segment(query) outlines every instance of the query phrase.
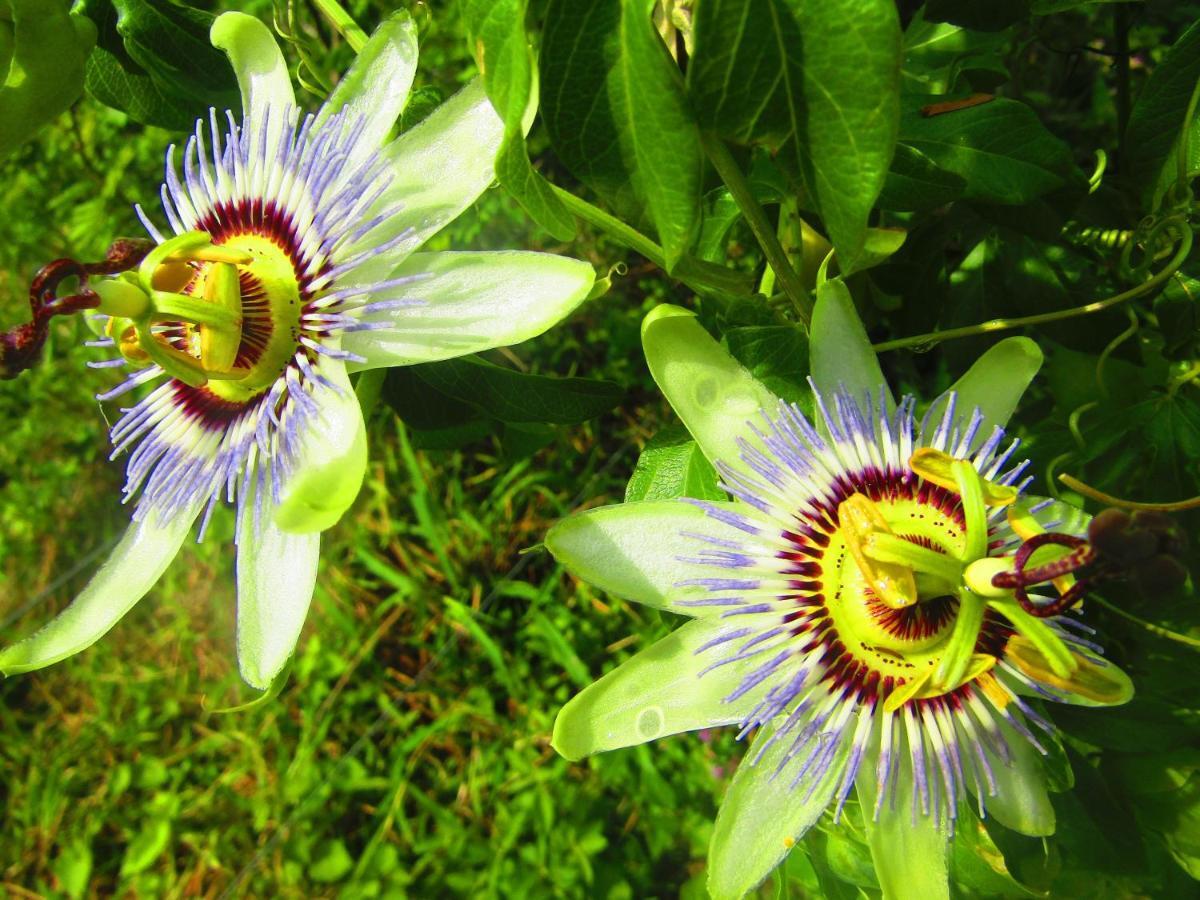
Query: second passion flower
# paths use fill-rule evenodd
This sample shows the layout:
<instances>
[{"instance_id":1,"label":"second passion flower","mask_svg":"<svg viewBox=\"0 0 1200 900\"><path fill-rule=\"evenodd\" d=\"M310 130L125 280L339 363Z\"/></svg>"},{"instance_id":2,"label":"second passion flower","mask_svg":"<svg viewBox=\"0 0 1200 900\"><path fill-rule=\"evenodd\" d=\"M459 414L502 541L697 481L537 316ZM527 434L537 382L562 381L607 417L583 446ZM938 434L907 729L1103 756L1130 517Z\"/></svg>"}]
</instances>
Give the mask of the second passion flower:
<instances>
[{"instance_id":1,"label":"second passion flower","mask_svg":"<svg viewBox=\"0 0 1200 900\"><path fill-rule=\"evenodd\" d=\"M828 808L836 817L856 794L884 897L948 897L947 846L960 805L967 802L1019 832L1046 836L1055 828L1041 757L1058 738L1034 699L1091 705L1121 704L1132 696L1131 682L1086 639L1088 628L1054 604L1072 585L1053 563L1087 518L1061 504L1022 497L1024 469L1002 427L1041 362L1036 346L1021 338L999 343L917 424L912 396L894 403L845 290L835 284L819 298L811 337L814 369L812 414L779 399L732 359L687 311L661 306L645 319L643 341L651 373L721 476L730 501L643 501L588 510L555 524L545 544L574 574L614 594L693 619L612 671L568 702L555 721L553 745L571 759L683 732L732 724L754 738L721 806L710 850L709 889L716 898L738 897L762 881ZM1043 598L997 586L1032 555L1055 583L1055 595Z\"/></svg>"}]
</instances>

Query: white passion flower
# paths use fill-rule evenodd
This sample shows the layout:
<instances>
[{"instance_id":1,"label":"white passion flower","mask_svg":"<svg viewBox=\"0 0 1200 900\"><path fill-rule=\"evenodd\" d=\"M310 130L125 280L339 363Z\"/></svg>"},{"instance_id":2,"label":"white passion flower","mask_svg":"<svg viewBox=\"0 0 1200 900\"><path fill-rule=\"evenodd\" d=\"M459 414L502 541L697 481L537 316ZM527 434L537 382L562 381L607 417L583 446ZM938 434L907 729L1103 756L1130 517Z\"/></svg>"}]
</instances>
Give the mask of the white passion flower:
<instances>
[{"instance_id":1,"label":"white passion flower","mask_svg":"<svg viewBox=\"0 0 1200 900\"><path fill-rule=\"evenodd\" d=\"M157 245L134 271L90 282L106 318L102 344L120 355L100 365L132 366L132 375L102 400L155 384L111 429L115 456L128 453L126 499L135 503L132 524L105 564L69 607L42 630L0 652L0 671L7 675L43 667L83 650L102 636L155 584L197 522L200 537L215 506L223 501L237 504L237 661L246 683L267 689L292 654L314 590L321 531L334 525L359 492L366 466L365 424L348 376L354 371L445 359L533 338L566 316L587 296L595 278L591 266L573 259L531 252L413 252L471 204L492 183L503 127L477 78L416 126L389 143L388 136L406 103L417 60L416 29L406 13L395 14L374 33L326 103L314 115L299 112L283 57L269 29L255 17L227 12L212 25L212 43L229 55L242 91L243 117L211 112L188 141L179 167L175 147L168 148L161 200L166 229L137 209Z\"/></svg>"},{"instance_id":2,"label":"white passion flower","mask_svg":"<svg viewBox=\"0 0 1200 900\"><path fill-rule=\"evenodd\" d=\"M689 312L661 306L646 317L642 339L651 373L705 454L718 467L729 501L642 501L590 509L562 520L546 535L547 548L578 577L622 597L691 619L572 698L556 718L552 745L571 759L695 730L733 724L753 740L723 799L710 846L708 885L714 898L737 898L756 887L828 809L836 819L855 796L885 899L935 900L949 897L947 846L962 804L1028 835L1050 835L1055 826L1042 759L1058 738L1039 701L1110 705L1130 699L1131 682L1086 639L1091 630L1066 609L1079 601L1085 581L1072 581L1086 517L1062 504L1023 498L1024 470L1002 428L1042 361L1036 345L1022 337L999 342L917 423L912 396L894 403L845 287L833 282L818 294L811 335L813 410L783 402L727 354ZM1026 587L1051 580L1057 593L1030 593Z\"/></svg>"}]
</instances>

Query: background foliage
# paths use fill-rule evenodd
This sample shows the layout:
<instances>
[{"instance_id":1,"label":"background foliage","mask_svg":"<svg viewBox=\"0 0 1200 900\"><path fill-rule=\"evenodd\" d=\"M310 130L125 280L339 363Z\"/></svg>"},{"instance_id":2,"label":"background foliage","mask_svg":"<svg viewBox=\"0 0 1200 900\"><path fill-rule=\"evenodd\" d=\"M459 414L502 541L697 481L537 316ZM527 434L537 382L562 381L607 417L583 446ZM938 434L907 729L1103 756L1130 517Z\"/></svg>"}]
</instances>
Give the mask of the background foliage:
<instances>
[{"instance_id":1,"label":"background foliage","mask_svg":"<svg viewBox=\"0 0 1200 900\"><path fill-rule=\"evenodd\" d=\"M645 497L718 496L714 474L652 386L637 343L640 314L659 301L689 304L747 367L783 395L805 402L806 316L828 242L875 340L890 379L929 399L996 338L973 325L995 318L1055 315L1163 276L1125 304L1030 326L1048 361L1016 419L1042 492L1056 492L1055 472L1069 472L1118 495L1169 501L1200 494L1199 257L1187 252L1188 180L1200 161L1194 89L1200 74L1200 6L1176 2L791 0L594 0L464 0L413 5L423 40L417 90L399 127L408 127L483 66L489 93L509 127L495 188L435 242L439 248L532 247L592 260L610 289L545 338L489 356L392 372L371 418L372 465L364 494L326 543L316 598L290 680L279 698L234 714L219 710L249 700L232 665L234 590L227 518L98 646L49 670L0 682L0 888L16 896L700 896L712 816L741 750L728 733L681 736L571 766L548 747L553 714L575 690L672 627L670 616L623 603L566 578L537 546L549 522L579 505ZM958 830L953 873L961 896L1193 896L1200 871L1200 661L1193 646L1156 633L1200 634L1193 596L1142 596L1133 587L1109 590L1092 610L1100 641L1137 682L1137 699L1121 710L1053 710L1069 759L1051 761L1059 832L1039 842L969 818ZM229 69L204 38L216 3L188 7L159 0L85 0L76 7L96 24L95 47L51 96L71 107L31 137L0 124L0 148L20 142L0 176L0 321L20 322L30 273L56 255L98 258L112 236L140 233L131 204L154 205L163 153L206 107L238 103ZM115 413L90 399L117 376L88 372L81 322L58 325L45 364L0 391L0 640L26 633L71 599L125 524L103 426ZM852 815L817 830L764 893L855 898L879 893ZM230 5L275 19L307 101L315 106L353 56L344 38L309 3ZM367 31L395 4L362 0L345 5ZM542 109L527 139L519 122L537 82Z\"/></svg>"}]
</instances>

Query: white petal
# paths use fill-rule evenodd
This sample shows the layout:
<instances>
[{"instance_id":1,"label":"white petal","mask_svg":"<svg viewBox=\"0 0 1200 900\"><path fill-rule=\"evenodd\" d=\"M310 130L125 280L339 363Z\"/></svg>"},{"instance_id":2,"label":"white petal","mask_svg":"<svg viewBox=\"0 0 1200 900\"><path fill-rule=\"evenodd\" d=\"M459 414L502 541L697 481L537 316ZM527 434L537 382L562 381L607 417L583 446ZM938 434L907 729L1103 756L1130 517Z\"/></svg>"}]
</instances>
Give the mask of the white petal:
<instances>
[{"instance_id":1,"label":"white petal","mask_svg":"<svg viewBox=\"0 0 1200 900\"><path fill-rule=\"evenodd\" d=\"M788 754L793 751L793 734L768 743L775 732L775 724L759 728L752 744L739 764L729 789L721 804L715 824L709 852L708 889L714 900L731 900L742 897L763 881L821 816L836 792L845 763L848 741L843 738L840 746L830 749L832 761L814 784L811 777L792 785L801 764L798 759L787 760ZM798 755L802 760L810 750L802 747Z\"/></svg>"},{"instance_id":2,"label":"white petal","mask_svg":"<svg viewBox=\"0 0 1200 900\"><path fill-rule=\"evenodd\" d=\"M233 67L241 90L243 111L248 118L251 131L256 131L269 120L275 136L282 132L285 117L295 108L295 98L286 64L274 37L266 25L254 16L236 12L226 12L217 17L210 30L211 44L227 54ZM274 146L273 139L266 146Z\"/></svg>"},{"instance_id":3,"label":"white petal","mask_svg":"<svg viewBox=\"0 0 1200 900\"><path fill-rule=\"evenodd\" d=\"M363 119L363 129L357 145L363 156L380 147L406 105L417 64L417 29L410 15L404 9L394 13L377 28L326 102L317 118L318 127L332 115L348 108L350 124ZM354 161L346 163L347 170L354 168Z\"/></svg>"},{"instance_id":4,"label":"white petal","mask_svg":"<svg viewBox=\"0 0 1200 900\"><path fill-rule=\"evenodd\" d=\"M363 282L379 279L394 265L461 214L493 182L495 158L503 138L505 127L486 96L481 79L474 80L413 128L402 135L381 151L390 162L390 184L367 218L402 203L402 207L385 225L372 231L371 240L378 244L392 239L410 228L410 233L379 258L356 269L356 277Z\"/></svg>"},{"instance_id":5,"label":"white petal","mask_svg":"<svg viewBox=\"0 0 1200 900\"><path fill-rule=\"evenodd\" d=\"M352 369L420 363L460 356L490 348L518 343L540 334L566 316L587 297L595 277L591 265L567 257L529 252L506 251L498 252L449 252L412 255L390 277L418 276L404 296L422 304L371 317L372 321L392 320L394 328L348 334L343 341L344 348L367 359L367 363L350 365Z\"/></svg>"},{"instance_id":6,"label":"white petal","mask_svg":"<svg viewBox=\"0 0 1200 900\"><path fill-rule=\"evenodd\" d=\"M818 390L828 398L841 388L847 390L859 405L868 397L874 400L879 397L881 387L891 412L894 408L894 401L864 327L858 315L849 291L839 278L823 283L818 289L810 333L811 376Z\"/></svg>"},{"instance_id":7,"label":"white petal","mask_svg":"<svg viewBox=\"0 0 1200 900\"><path fill-rule=\"evenodd\" d=\"M545 544L552 554L578 577L599 588L630 600L690 616L709 616L728 611L728 607L679 605L689 595L677 585L683 581L700 577L737 577L737 570L688 561L719 550L688 534L706 534L739 544L750 535L714 519L699 506L680 500L624 503L582 511L557 522L546 535ZM711 503L707 506L723 515L745 521L746 506L732 503ZM700 588L696 593L703 597L707 592Z\"/></svg>"},{"instance_id":8,"label":"white petal","mask_svg":"<svg viewBox=\"0 0 1200 900\"><path fill-rule=\"evenodd\" d=\"M151 515L141 522L132 523L123 538L97 573L73 602L52 621L35 634L0 652L0 672L8 675L42 668L86 649L112 628L154 585L176 555L198 513L198 508L163 522Z\"/></svg>"},{"instance_id":9,"label":"white petal","mask_svg":"<svg viewBox=\"0 0 1200 900\"><path fill-rule=\"evenodd\" d=\"M314 590L319 554L319 533L291 534L281 531L264 518L257 529L246 528L240 537L237 565L237 650L239 669L244 680L253 687L266 691L292 654L301 631ZM252 511L243 514L252 518Z\"/></svg>"},{"instance_id":10,"label":"white petal","mask_svg":"<svg viewBox=\"0 0 1200 900\"><path fill-rule=\"evenodd\" d=\"M765 689L751 690L731 701L726 701L747 675L770 659L770 653L704 670L716 662L734 655L734 643L706 649L705 645L726 633L734 631L735 626L711 619L700 619L689 622L626 661L575 696L560 712L555 721L552 744L559 753L572 760L603 751L637 745L668 735L740 722L759 702Z\"/></svg>"},{"instance_id":11,"label":"white petal","mask_svg":"<svg viewBox=\"0 0 1200 900\"><path fill-rule=\"evenodd\" d=\"M764 425L760 412L775 416L782 401L735 360L703 327L691 312L672 305L660 305L646 315L642 327L642 343L650 371L656 382L707 458L745 472L751 472L742 459L741 440L758 447L762 445L754 435L754 427Z\"/></svg>"}]
</instances>

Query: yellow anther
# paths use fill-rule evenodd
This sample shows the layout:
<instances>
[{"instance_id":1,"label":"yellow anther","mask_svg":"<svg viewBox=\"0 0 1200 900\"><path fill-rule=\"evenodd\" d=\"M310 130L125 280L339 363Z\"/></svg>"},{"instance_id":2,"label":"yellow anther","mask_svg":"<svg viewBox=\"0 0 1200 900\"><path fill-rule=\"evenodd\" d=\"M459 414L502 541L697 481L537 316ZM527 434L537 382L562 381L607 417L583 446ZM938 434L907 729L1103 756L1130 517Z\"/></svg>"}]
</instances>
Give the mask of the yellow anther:
<instances>
[{"instance_id":1,"label":"yellow anther","mask_svg":"<svg viewBox=\"0 0 1200 900\"><path fill-rule=\"evenodd\" d=\"M929 682L932 676L932 669L928 669L921 674L906 681L891 692L885 700L883 706L884 712L894 712L916 697Z\"/></svg>"},{"instance_id":2,"label":"yellow anther","mask_svg":"<svg viewBox=\"0 0 1200 900\"><path fill-rule=\"evenodd\" d=\"M989 672L977 678L976 684L994 707L1000 711L1004 711L1011 702L1013 698L1001 685L994 675Z\"/></svg>"},{"instance_id":3,"label":"yellow anther","mask_svg":"<svg viewBox=\"0 0 1200 900\"><path fill-rule=\"evenodd\" d=\"M113 317L108 320L104 332L115 341L118 351L128 361L135 364L142 364L149 360L149 355L141 348L136 328L129 320Z\"/></svg>"},{"instance_id":4,"label":"yellow anther","mask_svg":"<svg viewBox=\"0 0 1200 900\"><path fill-rule=\"evenodd\" d=\"M181 293L194 278L196 273L194 268L185 261L169 261L156 266L150 278L150 286L152 290L170 293Z\"/></svg>"},{"instance_id":5,"label":"yellow anther","mask_svg":"<svg viewBox=\"0 0 1200 900\"><path fill-rule=\"evenodd\" d=\"M189 261L223 263L234 265L249 265L254 259L253 255L244 251L240 251L216 245L209 245L175 251L166 257L166 262L185 262Z\"/></svg>"},{"instance_id":6,"label":"yellow anther","mask_svg":"<svg viewBox=\"0 0 1200 900\"><path fill-rule=\"evenodd\" d=\"M955 473L955 457L933 448L922 448L915 451L910 458L909 465L913 472L925 480L951 491L959 493L959 483ZM983 500L986 506L999 507L1006 506L1015 502L1019 495L1018 489L1009 486L996 483L980 477Z\"/></svg>"},{"instance_id":7,"label":"yellow anther","mask_svg":"<svg viewBox=\"0 0 1200 900\"><path fill-rule=\"evenodd\" d=\"M1075 664L1074 671L1066 678L1055 671L1040 650L1024 636L1017 634L1009 639L1005 653L1006 657L1027 676L1036 681L1067 692L1099 705L1116 705L1127 701L1133 696L1133 688L1128 676L1116 666L1096 664L1076 653L1072 654Z\"/></svg>"},{"instance_id":8,"label":"yellow anther","mask_svg":"<svg viewBox=\"0 0 1200 900\"><path fill-rule=\"evenodd\" d=\"M964 685L986 677L991 678L989 674L997 663L996 657L986 654L973 654L963 675L953 683L945 685L939 685L934 677L933 667L927 670L894 689L884 701L883 708L885 712L894 712L911 700L930 699L950 693ZM981 683L981 687L986 693L989 689Z\"/></svg>"},{"instance_id":9,"label":"yellow anther","mask_svg":"<svg viewBox=\"0 0 1200 900\"><path fill-rule=\"evenodd\" d=\"M848 549L864 578L880 601L893 608L902 608L914 605L919 597L912 567L900 563L882 562L871 558L863 551L868 540L873 534L892 534L892 530L875 503L863 494L855 494L840 503L838 512L840 525Z\"/></svg>"}]
</instances>

